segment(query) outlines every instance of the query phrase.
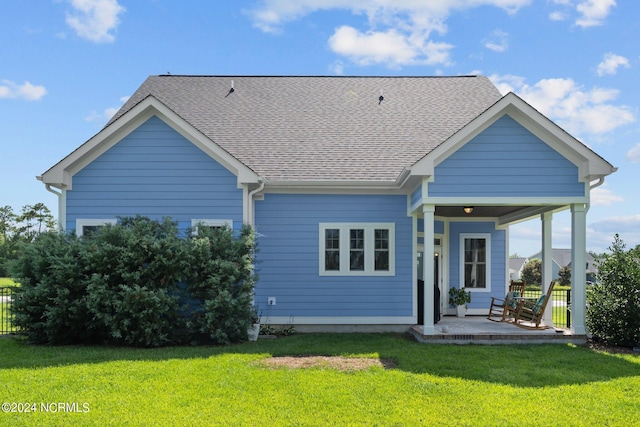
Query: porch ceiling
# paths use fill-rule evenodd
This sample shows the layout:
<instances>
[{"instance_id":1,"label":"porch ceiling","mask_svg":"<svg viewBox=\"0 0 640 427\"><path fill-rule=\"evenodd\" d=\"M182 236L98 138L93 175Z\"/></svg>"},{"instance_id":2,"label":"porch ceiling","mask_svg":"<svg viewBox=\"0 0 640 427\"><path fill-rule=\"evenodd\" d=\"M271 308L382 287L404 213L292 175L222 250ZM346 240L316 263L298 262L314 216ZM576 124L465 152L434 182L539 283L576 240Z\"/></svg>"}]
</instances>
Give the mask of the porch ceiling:
<instances>
[{"instance_id":1,"label":"porch ceiling","mask_svg":"<svg viewBox=\"0 0 640 427\"><path fill-rule=\"evenodd\" d=\"M437 205L435 211L435 216L446 217L482 218L489 217L500 217L520 211L530 207L528 206L473 206L473 213L467 214L463 211L464 206L445 206Z\"/></svg>"}]
</instances>

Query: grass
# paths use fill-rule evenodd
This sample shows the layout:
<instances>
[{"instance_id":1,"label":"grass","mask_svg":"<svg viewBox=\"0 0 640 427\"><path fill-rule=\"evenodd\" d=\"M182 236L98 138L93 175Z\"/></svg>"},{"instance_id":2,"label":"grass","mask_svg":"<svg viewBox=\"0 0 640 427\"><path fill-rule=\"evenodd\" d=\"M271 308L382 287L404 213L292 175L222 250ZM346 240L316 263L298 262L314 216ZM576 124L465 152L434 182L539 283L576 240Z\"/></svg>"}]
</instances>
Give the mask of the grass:
<instances>
[{"instance_id":1,"label":"grass","mask_svg":"<svg viewBox=\"0 0 640 427\"><path fill-rule=\"evenodd\" d=\"M607 354L580 347L560 345L483 346L427 345L393 334L310 334L224 347L177 347L157 349L134 349L99 347L33 347L17 339L0 338L0 387L3 402L37 403L36 413L0 413L0 425L190 425L275 425L322 426L326 425L381 426L446 425L625 425L640 425L640 356ZM269 368L259 362L271 356L308 354L393 359L398 365L393 369L374 367L359 371L343 371L326 366L307 369ZM39 405L43 403L63 403L64 411L44 413Z\"/></svg>"}]
</instances>

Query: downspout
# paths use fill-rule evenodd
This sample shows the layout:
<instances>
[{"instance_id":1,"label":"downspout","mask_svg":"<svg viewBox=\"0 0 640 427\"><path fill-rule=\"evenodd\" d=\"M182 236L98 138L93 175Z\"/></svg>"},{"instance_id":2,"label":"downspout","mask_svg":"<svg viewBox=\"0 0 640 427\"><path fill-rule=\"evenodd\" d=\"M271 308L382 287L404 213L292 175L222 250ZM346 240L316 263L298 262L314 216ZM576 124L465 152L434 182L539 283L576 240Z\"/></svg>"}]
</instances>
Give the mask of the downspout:
<instances>
[{"instance_id":1,"label":"downspout","mask_svg":"<svg viewBox=\"0 0 640 427\"><path fill-rule=\"evenodd\" d=\"M58 192L52 189L51 185L49 184L45 184L45 187L47 191L57 196L58 200L58 229L64 231L65 228L63 224L62 217L64 211L64 207L62 205L62 192ZM37 177L40 178L42 177Z\"/></svg>"},{"instance_id":2,"label":"downspout","mask_svg":"<svg viewBox=\"0 0 640 427\"><path fill-rule=\"evenodd\" d=\"M598 187L604 183L605 179L604 177L600 177L596 183L594 184L590 184L590 190L592 190Z\"/></svg>"},{"instance_id":3,"label":"downspout","mask_svg":"<svg viewBox=\"0 0 640 427\"><path fill-rule=\"evenodd\" d=\"M248 193L249 213L249 224L253 227L255 226L254 221L255 223L254 212L254 196L264 190L265 184L264 179L260 178L259 181L259 186L255 189Z\"/></svg>"}]
</instances>

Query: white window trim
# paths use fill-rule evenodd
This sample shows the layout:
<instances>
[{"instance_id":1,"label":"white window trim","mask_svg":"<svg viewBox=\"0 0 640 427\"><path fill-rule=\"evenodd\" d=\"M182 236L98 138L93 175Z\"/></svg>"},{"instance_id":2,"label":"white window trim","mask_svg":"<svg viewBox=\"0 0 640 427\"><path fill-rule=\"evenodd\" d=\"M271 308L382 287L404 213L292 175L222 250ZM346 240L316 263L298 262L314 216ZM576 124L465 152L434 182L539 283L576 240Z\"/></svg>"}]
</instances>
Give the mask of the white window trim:
<instances>
[{"instance_id":1,"label":"white window trim","mask_svg":"<svg viewBox=\"0 0 640 427\"><path fill-rule=\"evenodd\" d=\"M464 253L465 245L464 246L465 239L485 239L487 247L486 258L486 288L464 288L468 291L475 292L491 292L491 234L489 233L460 233L459 250L459 279L461 288L464 285L465 271Z\"/></svg>"},{"instance_id":2,"label":"white window trim","mask_svg":"<svg viewBox=\"0 0 640 427\"><path fill-rule=\"evenodd\" d=\"M76 219L76 235L79 237L83 236L83 228L86 226L103 226L109 224L113 225L117 224L117 219Z\"/></svg>"},{"instance_id":3,"label":"white window trim","mask_svg":"<svg viewBox=\"0 0 640 427\"><path fill-rule=\"evenodd\" d=\"M319 276L395 276L395 223L319 223ZM360 271L351 271L349 268L349 233L349 229L361 229L365 230L365 269ZM325 270L325 229L340 229L340 270ZM389 230L389 271L377 271L374 269L375 259L375 229L385 229Z\"/></svg>"},{"instance_id":4,"label":"white window trim","mask_svg":"<svg viewBox=\"0 0 640 427\"><path fill-rule=\"evenodd\" d=\"M196 236L198 235L198 225L201 224L208 227L223 227L227 226L233 230L233 220L229 219L191 219L191 226L193 230L193 235Z\"/></svg>"}]
</instances>

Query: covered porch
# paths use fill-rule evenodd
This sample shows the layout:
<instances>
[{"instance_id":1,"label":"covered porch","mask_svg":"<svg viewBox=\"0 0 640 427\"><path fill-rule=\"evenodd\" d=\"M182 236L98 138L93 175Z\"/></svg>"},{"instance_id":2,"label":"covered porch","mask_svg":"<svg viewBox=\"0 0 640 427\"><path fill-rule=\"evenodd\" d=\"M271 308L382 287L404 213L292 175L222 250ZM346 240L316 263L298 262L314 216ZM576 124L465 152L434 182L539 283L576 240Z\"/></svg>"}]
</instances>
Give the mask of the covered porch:
<instances>
[{"instance_id":1,"label":"covered porch","mask_svg":"<svg viewBox=\"0 0 640 427\"><path fill-rule=\"evenodd\" d=\"M477 199L476 206L466 213L463 205L434 205L425 203L414 213L416 220L424 221L424 231L417 235L426 243L444 237L444 256L451 260L441 268L438 264L440 255L432 245L426 244L421 247L423 263L418 268L423 273L425 289L439 288L441 295L441 313L445 315L438 323L433 308L438 304L432 292L426 292L420 296L419 325L413 328L423 337L434 336L436 340L450 340L451 336L466 335L476 336L475 340L486 340L488 336L511 336L507 339L512 342L524 335L529 343L538 335L586 337L585 317L586 299L586 271L576 270L571 276L571 293L569 298L572 307L571 326L563 330L553 323L553 299L545 310L542 323L550 328L543 331L527 331L509 324L492 322L486 319L491 297L503 298L507 291L508 281L507 261L509 255L508 234L509 226L517 222L538 217L540 221L542 271L541 292L546 295L550 283L557 279L552 272L552 226L554 213L570 209L572 236L571 243L572 265L586 265L586 218L588 203L573 203L569 205L554 205L550 204L538 206L508 205L484 205ZM486 289L465 288L472 291L472 306L467 312L469 316L466 321L449 316L455 312L448 304L448 289L462 287L467 280L462 270L462 254L456 259L455 241L460 240L460 233L454 232L454 224L467 224L471 227L482 222L495 223L495 230L503 230L506 234L504 247L494 241L494 252L501 252L505 254L495 256L493 262L500 274L487 275ZM433 225L444 221L444 234L440 235Z\"/></svg>"},{"instance_id":2,"label":"covered porch","mask_svg":"<svg viewBox=\"0 0 640 427\"><path fill-rule=\"evenodd\" d=\"M586 343L588 336L584 333L577 333L570 329L551 327L547 329L537 330L523 329L507 322L496 322L488 320L485 316L467 316L460 318L453 316L444 316L426 335L421 325L413 326L409 331L419 342L434 344L488 344L492 345L505 344L572 344L581 345Z\"/></svg>"}]
</instances>

